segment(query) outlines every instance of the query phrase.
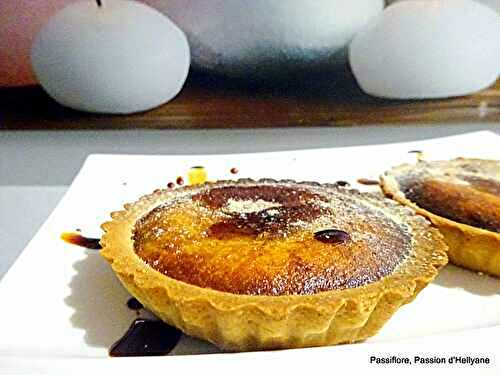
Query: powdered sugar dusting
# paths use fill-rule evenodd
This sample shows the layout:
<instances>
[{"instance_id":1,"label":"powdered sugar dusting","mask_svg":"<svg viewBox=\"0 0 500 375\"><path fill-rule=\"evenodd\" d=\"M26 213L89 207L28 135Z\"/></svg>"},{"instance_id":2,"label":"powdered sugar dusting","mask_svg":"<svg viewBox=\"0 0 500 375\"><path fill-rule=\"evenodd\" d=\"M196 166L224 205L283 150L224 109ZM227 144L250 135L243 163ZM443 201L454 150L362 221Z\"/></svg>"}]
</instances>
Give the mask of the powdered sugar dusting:
<instances>
[{"instance_id":1,"label":"powdered sugar dusting","mask_svg":"<svg viewBox=\"0 0 500 375\"><path fill-rule=\"evenodd\" d=\"M262 199L254 200L249 199L243 200L229 199L226 204L222 209L223 212L231 214L241 214L261 211L273 207L279 207L282 205L278 203L266 201ZM271 211L266 211L271 215Z\"/></svg>"}]
</instances>

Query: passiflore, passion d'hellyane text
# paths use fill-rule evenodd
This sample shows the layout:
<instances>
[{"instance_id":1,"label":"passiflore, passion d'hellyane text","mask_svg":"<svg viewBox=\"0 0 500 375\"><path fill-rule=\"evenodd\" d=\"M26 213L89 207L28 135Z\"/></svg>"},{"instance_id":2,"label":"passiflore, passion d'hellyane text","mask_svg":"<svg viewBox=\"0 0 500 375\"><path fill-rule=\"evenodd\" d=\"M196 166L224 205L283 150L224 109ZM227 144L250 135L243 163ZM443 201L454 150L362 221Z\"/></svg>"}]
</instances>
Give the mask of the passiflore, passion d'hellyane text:
<instances>
[{"instance_id":1,"label":"passiflore, passion d'hellyane text","mask_svg":"<svg viewBox=\"0 0 500 375\"><path fill-rule=\"evenodd\" d=\"M489 365L492 360L488 357L456 356L443 357L433 356L414 356L413 358L402 356L393 355L385 357L374 356L370 356L369 364L384 365L446 365L468 365L472 366L477 365Z\"/></svg>"}]
</instances>

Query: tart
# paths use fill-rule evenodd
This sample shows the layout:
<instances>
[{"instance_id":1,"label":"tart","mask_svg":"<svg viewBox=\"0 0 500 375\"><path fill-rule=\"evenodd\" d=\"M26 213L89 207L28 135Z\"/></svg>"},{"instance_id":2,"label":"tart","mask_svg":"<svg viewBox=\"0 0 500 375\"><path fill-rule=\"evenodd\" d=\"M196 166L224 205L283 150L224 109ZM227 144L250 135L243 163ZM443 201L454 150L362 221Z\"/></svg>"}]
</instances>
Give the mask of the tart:
<instances>
[{"instance_id":1,"label":"tart","mask_svg":"<svg viewBox=\"0 0 500 375\"><path fill-rule=\"evenodd\" d=\"M450 161L420 161L414 165L406 164L392 169L381 176L381 186L386 195L413 208L420 214L428 218L442 232L449 247L449 258L452 263L473 270L500 276L500 161L458 158Z\"/></svg>"},{"instance_id":2,"label":"tart","mask_svg":"<svg viewBox=\"0 0 500 375\"><path fill-rule=\"evenodd\" d=\"M361 193L335 185L267 180L239 180L235 181L221 181L171 190L158 190L134 203L125 205L125 210L112 213L112 220L103 225L102 256L110 262L115 273L131 294L163 320L190 335L207 340L224 349L236 351L320 346L360 341L374 335L400 306L409 302L436 276L439 269L447 263L446 246L440 233L425 220L409 209L383 197Z\"/></svg>"}]
</instances>

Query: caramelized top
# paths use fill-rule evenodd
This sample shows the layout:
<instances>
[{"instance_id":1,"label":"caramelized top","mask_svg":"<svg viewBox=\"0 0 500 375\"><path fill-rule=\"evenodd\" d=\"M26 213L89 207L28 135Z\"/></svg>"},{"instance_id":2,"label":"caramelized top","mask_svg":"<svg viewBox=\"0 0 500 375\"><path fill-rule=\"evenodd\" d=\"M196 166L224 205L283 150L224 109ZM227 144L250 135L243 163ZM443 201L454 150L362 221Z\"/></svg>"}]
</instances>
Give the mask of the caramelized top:
<instances>
[{"instance_id":1,"label":"caramelized top","mask_svg":"<svg viewBox=\"0 0 500 375\"><path fill-rule=\"evenodd\" d=\"M500 233L500 162L469 159L458 159L450 162L422 162L415 168L396 177L405 196L422 208L437 215L468 225Z\"/></svg>"},{"instance_id":2,"label":"caramelized top","mask_svg":"<svg viewBox=\"0 0 500 375\"><path fill-rule=\"evenodd\" d=\"M310 294L337 289L352 288L376 281L392 272L410 254L411 238L408 227L387 215L382 208L364 200L362 195L340 188L328 190L320 186L291 183L234 183L228 186L207 186L200 191L180 195L175 199L155 208L139 220L135 225L134 244L136 253L154 269L172 278L198 286L236 294L259 295L277 295Z\"/></svg>"}]
</instances>

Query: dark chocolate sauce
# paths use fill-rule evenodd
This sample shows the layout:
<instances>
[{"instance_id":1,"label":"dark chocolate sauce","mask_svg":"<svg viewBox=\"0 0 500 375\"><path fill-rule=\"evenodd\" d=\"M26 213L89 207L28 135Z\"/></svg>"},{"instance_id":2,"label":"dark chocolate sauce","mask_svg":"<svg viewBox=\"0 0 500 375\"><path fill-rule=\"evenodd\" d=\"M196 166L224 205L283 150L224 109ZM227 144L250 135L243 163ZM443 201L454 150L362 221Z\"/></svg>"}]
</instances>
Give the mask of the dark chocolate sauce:
<instances>
[{"instance_id":1,"label":"dark chocolate sauce","mask_svg":"<svg viewBox=\"0 0 500 375\"><path fill-rule=\"evenodd\" d=\"M170 181L167 185L168 188L173 189L175 187L175 183L171 182Z\"/></svg>"},{"instance_id":2,"label":"dark chocolate sauce","mask_svg":"<svg viewBox=\"0 0 500 375\"><path fill-rule=\"evenodd\" d=\"M329 229L327 230L319 231L314 234L314 238L319 241L324 243L333 244L337 244L344 243L350 240L350 235L346 232L339 230L333 229Z\"/></svg>"},{"instance_id":3,"label":"dark chocolate sauce","mask_svg":"<svg viewBox=\"0 0 500 375\"><path fill-rule=\"evenodd\" d=\"M377 180L370 179L364 178L360 178L356 181L360 184L365 185L379 185L379 181Z\"/></svg>"},{"instance_id":4,"label":"dark chocolate sauce","mask_svg":"<svg viewBox=\"0 0 500 375\"><path fill-rule=\"evenodd\" d=\"M350 185L349 182L340 180L341 181L336 181L336 183L335 184L341 187L345 187Z\"/></svg>"},{"instance_id":5,"label":"dark chocolate sauce","mask_svg":"<svg viewBox=\"0 0 500 375\"><path fill-rule=\"evenodd\" d=\"M177 185L182 185L184 184L184 180L183 177L179 176L180 177L177 177L176 181Z\"/></svg>"},{"instance_id":6,"label":"dark chocolate sauce","mask_svg":"<svg viewBox=\"0 0 500 375\"><path fill-rule=\"evenodd\" d=\"M109 351L109 355L113 357L148 356L160 356L168 354L178 343L181 336L181 332L175 328L161 321L145 319L136 319L121 339L112 345Z\"/></svg>"},{"instance_id":7,"label":"dark chocolate sauce","mask_svg":"<svg viewBox=\"0 0 500 375\"><path fill-rule=\"evenodd\" d=\"M240 171L236 168L234 167L230 169L230 173L232 174L236 174Z\"/></svg>"},{"instance_id":8,"label":"dark chocolate sauce","mask_svg":"<svg viewBox=\"0 0 500 375\"><path fill-rule=\"evenodd\" d=\"M137 311L143 309L143 306L136 298L132 297L127 302L127 307L132 310Z\"/></svg>"},{"instance_id":9,"label":"dark chocolate sauce","mask_svg":"<svg viewBox=\"0 0 500 375\"><path fill-rule=\"evenodd\" d=\"M62 233L60 238L67 243L68 243L89 249L99 250L103 248L102 247L99 242L100 242L100 238L93 238L85 237L77 233L64 232L66 233Z\"/></svg>"}]
</instances>

